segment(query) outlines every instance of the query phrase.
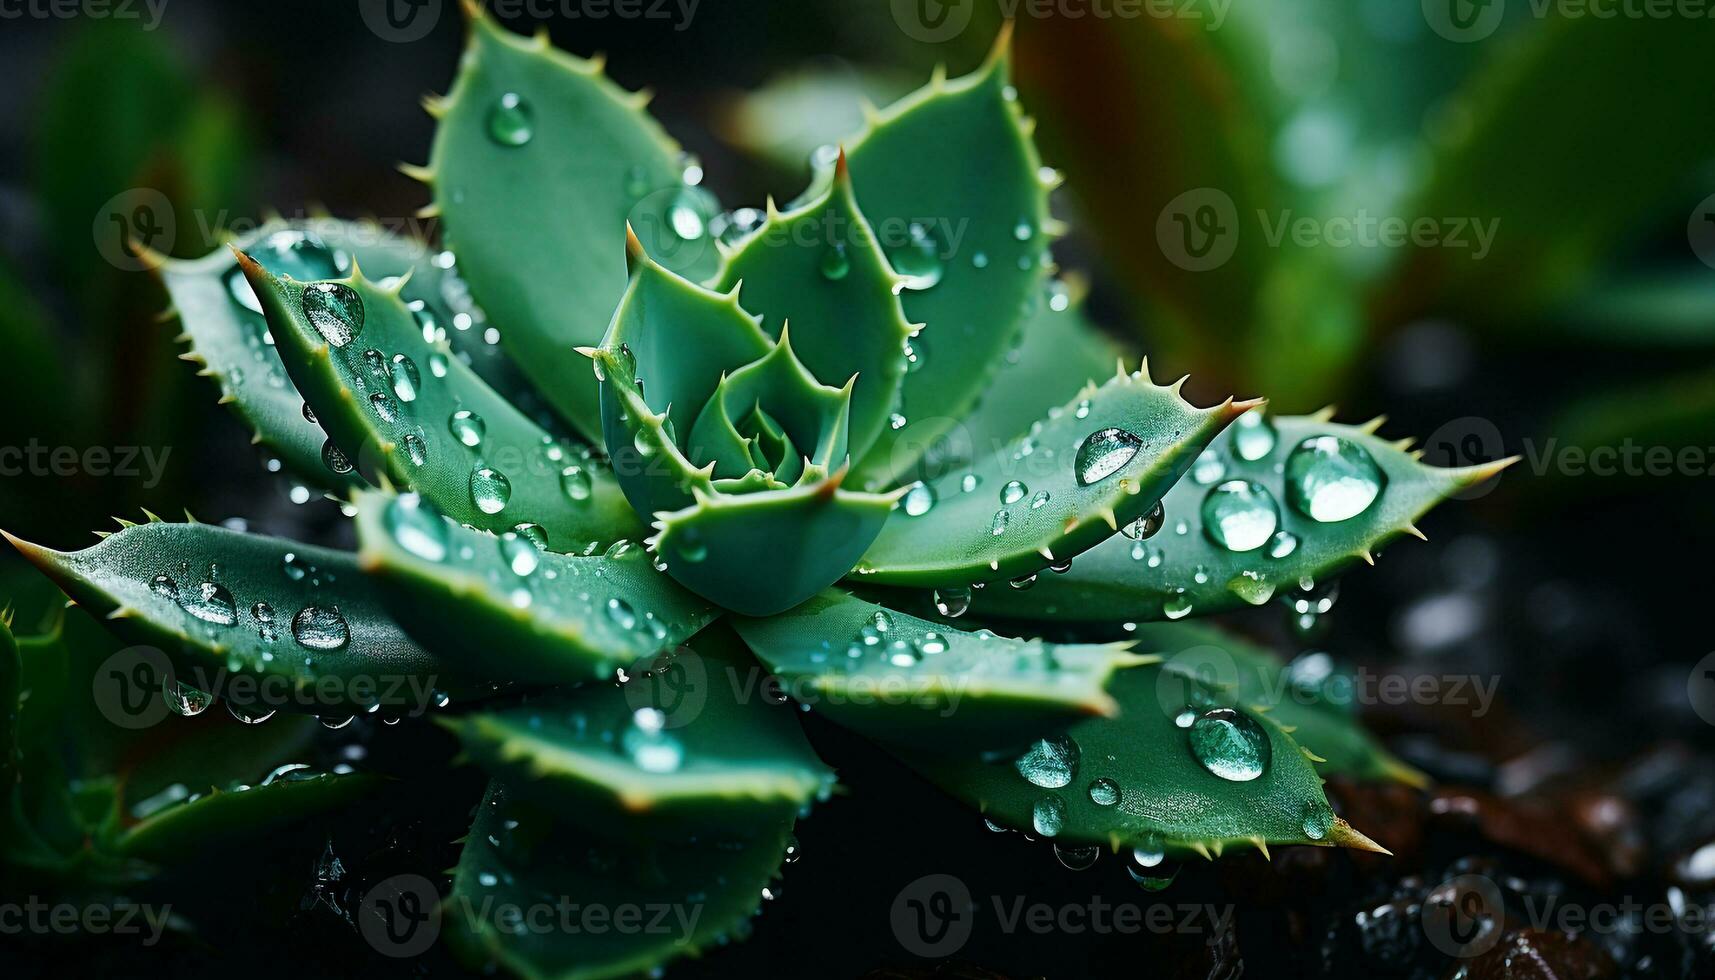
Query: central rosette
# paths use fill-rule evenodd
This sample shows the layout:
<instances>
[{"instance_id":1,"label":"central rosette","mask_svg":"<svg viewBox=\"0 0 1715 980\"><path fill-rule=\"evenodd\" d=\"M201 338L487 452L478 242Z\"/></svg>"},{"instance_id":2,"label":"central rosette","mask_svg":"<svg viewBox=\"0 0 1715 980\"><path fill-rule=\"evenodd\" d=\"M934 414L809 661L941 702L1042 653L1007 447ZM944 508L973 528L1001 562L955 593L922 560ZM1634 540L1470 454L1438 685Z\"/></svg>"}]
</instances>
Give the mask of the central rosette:
<instances>
[{"instance_id":1,"label":"central rosette","mask_svg":"<svg viewBox=\"0 0 1715 980\"><path fill-rule=\"evenodd\" d=\"M736 612L764 616L792 607L847 574L878 535L899 495L857 492L842 488L853 450L848 437L856 376L835 387L816 377L794 351L788 324L782 323L776 340L739 303L738 294L714 292L679 277L647 257L633 237L629 244L631 283L601 346L589 351L600 383L603 435L618 479L632 507L652 518L658 533L648 542L658 561L679 583Z\"/></svg>"}]
</instances>

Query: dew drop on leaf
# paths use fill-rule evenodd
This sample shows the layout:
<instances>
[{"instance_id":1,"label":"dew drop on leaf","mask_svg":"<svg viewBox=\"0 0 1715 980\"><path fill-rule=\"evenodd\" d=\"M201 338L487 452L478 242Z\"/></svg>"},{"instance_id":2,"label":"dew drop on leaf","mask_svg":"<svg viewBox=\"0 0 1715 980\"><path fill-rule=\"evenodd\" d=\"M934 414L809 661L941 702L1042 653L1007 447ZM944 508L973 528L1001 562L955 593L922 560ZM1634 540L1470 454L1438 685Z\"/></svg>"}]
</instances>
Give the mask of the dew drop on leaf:
<instances>
[{"instance_id":1,"label":"dew drop on leaf","mask_svg":"<svg viewBox=\"0 0 1715 980\"><path fill-rule=\"evenodd\" d=\"M1241 459L1252 462L1261 460L1272 452L1277 442L1277 434L1272 424L1261 412L1253 410L1241 415L1233 424L1235 450Z\"/></svg>"},{"instance_id":2,"label":"dew drop on leaf","mask_svg":"<svg viewBox=\"0 0 1715 980\"><path fill-rule=\"evenodd\" d=\"M920 517L930 512L936 502L936 495L934 491L928 484L920 482L915 484L907 491L902 500L902 508L907 516L914 517Z\"/></svg>"},{"instance_id":3,"label":"dew drop on leaf","mask_svg":"<svg viewBox=\"0 0 1715 980\"><path fill-rule=\"evenodd\" d=\"M354 290L344 284L335 282L320 282L311 284L304 289L301 300L303 314L322 338L334 348L343 348L352 342L362 331L365 317L362 300Z\"/></svg>"},{"instance_id":4,"label":"dew drop on leaf","mask_svg":"<svg viewBox=\"0 0 1715 980\"><path fill-rule=\"evenodd\" d=\"M349 625L337 607L324 607L312 604L303 608L294 616L291 629L294 639L304 647L317 650L335 650L344 648L350 640Z\"/></svg>"},{"instance_id":5,"label":"dew drop on leaf","mask_svg":"<svg viewBox=\"0 0 1715 980\"><path fill-rule=\"evenodd\" d=\"M1066 807L1063 801L1056 796L1045 796L1037 801L1032 810L1032 823L1036 832L1043 837L1055 837L1064 826L1066 818Z\"/></svg>"},{"instance_id":6,"label":"dew drop on leaf","mask_svg":"<svg viewBox=\"0 0 1715 980\"><path fill-rule=\"evenodd\" d=\"M1216 708L1205 712L1194 721L1187 732L1193 754L1208 771L1222 779L1237 782L1254 780L1262 775L1268 763L1271 751L1267 737L1258 724L1247 715L1230 708Z\"/></svg>"},{"instance_id":7,"label":"dew drop on leaf","mask_svg":"<svg viewBox=\"0 0 1715 980\"><path fill-rule=\"evenodd\" d=\"M533 112L528 102L519 93L507 92L499 97L489 111L487 118L487 132L492 142L504 147L516 147L526 145L534 136Z\"/></svg>"},{"instance_id":8,"label":"dew drop on leaf","mask_svg":"<svg viewBox=\"0 0 1715 980\"><path fill-rule=\"evenodd\" d=\"M480 446L486 434L486 424L482 418L469 410L457 410L450 416L448 424L449 430L459 442L468 447L474 448Z\"/></svg>"},{"instance_id":9,"label":"dew drop on leaf","mask_svg":"<svg viewBox=\"0 0 1715 980\"><path fill-rule=\"evenodd\" d=\"M1099 806L1111 806L1117 804L1121 797L1121 790L1117 783L1110 779L1103 777L1095 780L1088 786L1088 794L1091 801Z\"/></svg>"},{"instance_id":10,"label":"dew drop on leaf","mask_svg":"<svg viewBox=\"0 0 1715 980\"><path fill-rule=\"evenodd\" d=\"M444 519L416 494L403 494L390 500L383 515L384 525L395 542L408 553L429 562L441 562L446 558L448 551L448 529Z\"/></svg>"},{"instance_id":11,"label":"dew drop on leaf","mask_svg":"<svg viewBox=\"0 0 1715 980\"><path fill-rule=\"evenodd\" d=\"M1230 551L1241 553L1255 550L1267 544L1278 528L1279 512L1273 496L1261 485L1246 480L1233 480L1219 484L1207 493L1201 507L1201 515L1206 535L1216 544Z\"/></svg>"},{"instance_id":12,"label":"dew drop on leaf","mask_svg":"<svg viewBox=\"0 0 1715 980\"><path fill-rule=\"evenodd\" d=\"M1338 436L1313 436L1300 443L1287 459L1284 469L1288 499L1294 508L1319 522L1330 523L1346 520L1367 510L1384 489L1386 478L1369 453L1355 442Z\"/></svg>"},{"instance_id":13,"label":"dew drop on leaf","mask_svg":"<svg viewBox=\"0 0 1715 980\"><path fill-rule=\"evenodd\" d=\"M1014 765L1018 772L1031 784L1046 789L1055 789L1067 786L1075 776L1080 758L1080 751L1077 743L1068 736L1062 735L1036 741L1029 750L1015 761Z\"/></svg>"},{"instance_id":14,"label":"dew drop on leaf","mask_svg":"<svg viewBox=\"0 0 1715 980\"><path fill-rule=\"evenodd\" d=\"M1093 432L1085 438L1076 451L1074 463L1077 482L1083 486L1095 484L1108 477L1129 463L1136 455L1141 447L1141 439L1124 429L1109 427Z\"/></svg>"},{"instance_id":15,"label":"dew drop on leaf","mask_svg":"<svg viewBox=\"0 0 1715 980\"><path fill-rule=\"evenodd\" d=\"M476 507L485 514L498 514L506 507L510 499L512 490L509 478L503 473L490 467L480 464L472 469L469 484L471 498Z\"/></svg>"}]
</instances>

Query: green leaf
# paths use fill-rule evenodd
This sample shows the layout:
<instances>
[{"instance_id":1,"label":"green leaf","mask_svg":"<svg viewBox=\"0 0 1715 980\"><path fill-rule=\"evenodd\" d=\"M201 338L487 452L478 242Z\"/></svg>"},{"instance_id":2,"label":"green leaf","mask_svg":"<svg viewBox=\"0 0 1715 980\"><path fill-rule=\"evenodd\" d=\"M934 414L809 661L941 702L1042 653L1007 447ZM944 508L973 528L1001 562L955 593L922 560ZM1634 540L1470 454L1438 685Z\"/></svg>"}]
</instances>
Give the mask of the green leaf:
<instances>
[{"instance_id":1,"label":"green leaf","mask_svg":"<svg viewBox=\"0 0 1715 980\"><path fill-rule=\"evenodd\" d=\"M1704 98L1706 53L1715 41L1715 20L1707 17L1594 17L1557 14L1531 24L1484 69L1473 73L1451 100L1464 122L1432 146L1431 179L1404 213L1469 218L1490 225L1494 237L1490 248L1419 247L1397 266L1383 293L1395 301L1385 314L1398 319L1449 309L1487 321L1569 300L1613 249L1652 214L1684 213L1674 196L1715 151L1715 108ZM1637 78L1641 86L1611 85L1614 78ZM1591 180L1591 174L1624 174L1624 179Z\"/></svg>"},{"instance_id":2,"label":"green leaf","mask_svg":"<svg viewBox=\"0 0 1715 980\"><path fill-rule=\"evenodd\" d=\"M847 148L847 160L857 199L897 273L911 278L902 297L906 319L926 326L913 343L919 362L903 381L903 403L894 409L908 421L898 429L891 424L855 467L866 489L889 485L972 407L1010 347L1050 265L1046 241L1059 230L1049 217L1042 165L1010 86L1006 35L978 72L950 83L939 72L929 85L881 113Z\"/></svg>"},{"instance_id":3,"label":"green leaf","mask_svg":"<svg viewBox=\"0 0 1715 980\"><path fill-rule=\"evenodd\" d=\"M629 215L645 233L670 227L673 207L696 205L693 215L703 232L679 258L696 278L712 272L717 255L706 234L706 204L679 200L698 191L683 184L679 149L644 111L647 95L627 93L602 75L600 60L583 60L549 48L545 31L530 40L507 33L480 11L473 11L468 45L450 95L429 105L439 121L428 170L414 173L431 182L447 239L478 301L502 328L502 344L567 421L592 440L600 436L595 383L573 349L598 343L627 284L620 247Z\"/></svg>"},{"instance_id":4,"label":"green leaf","mask_svg":"<svg viewBox=\"0 0 1715 980\"><path fill-rule=\"evenodd\" d=\"M924 469L932 476L942 476L948 469L1003 452L1013 440L1026 434L1031 425L1064 403L1067 397L1096 379L1109 376L1120 359L1117 348L1088 321L1071 286L1058 280L1045 285L1041 297L1030 304L1032 311L1023 328L1022 340L1006 355L988 390L961 423L923 457Z\"/></svg>"},{"instance_id":5,"label":"green leaf","mask_svg":"<svg viewBox=\"0 0 1715 980\"><path fill-rule=\"evenodd\" d=\"M1052 838L1055 842L1130 845L1144 852L1194 852L1218 856L1225 848L1289 843L1378 847L1334 817L1310 759L1276 723L1234 703L1230 693L1164 664L1119 671L1108 688L1121 707L1118 717L1082 720L1060 734L1048 733L1019 757L993 760L980 753L927 745L893 749L902 760L1000 825Z\"/></svg>"},{"instance_id":6,"label":"green leaf","mask_svg":"<svg viewBox=\"0 0 1715 980\"><path fill-rule=\"evenodd\" d=\"M778 805L759 813L746 828L717 830L697 840L661 839L618 843L588 836L575 812L544 805L496 780L490 784L455 870L453 888L446 905L450 920L449 939L476 968L496 966L518 977L590 980L646 974L668 961L743 938L791 844L795 809ZM545 929L515 929L497 911L509 905L533 912L559 908L546 896L565 896L582 910L638 915L632 928L595 928Z\"/></svg>"},{"instance_id":7,"label":"green leaf","mask_svg":"<svg viewBox=\"0 0 1715 980\"><path fill-rule=\"evenodd\" d=\"M1390 442L1374 436L1381 418L1361 427L1331 423L1328 411L1315 416L1266 418L1251 413L1216 439L1184 478L1163 497L1161 521L1144 521L1079 557L1065 574L1041 578L1030 591L982 594L974 605L983 615L1091 621L1148 620L1207 614L1246 604L1259 605L1303 580L1323 581L1402 534L1420 534L1413 523L1438 503L1489 478L1512 460L1461 468L1423 466L1405 449L1410 441ZM1360 512L1329 522L1309 515L1305 479L1294 477L1293 453L1309 441L1342 440L1372 462L1381 479L1381 491ZM1315 499L1330 507L1322 516L1340 516L1362 499L1365 480L1361 463L1351 470L1320 465L1310 468L1309 477L1345 475L1351 482L1329 482ZM1214 540L1218 527L1230 527L1227 546ZM1300 463L1316 458L1306 449ZM1342 498L1342 489L1359 495Z\"/></svg>"},{"instance_id":8,"label":"green leaf","mask_svg":"<svg viewBox=\"0 0 1715 980\"><path fill-rule=\"evenodd\" d=\"M115 836L109 845L115 854L166 865L194 861L199 851L225 839L263 834L347 806L378 786L380 778L366 773L294 771L276 772L255 786L239 783L205 793L199 793L150 814Z\"/></svg>"},{"instance_id":9,"label":"green leaf","mask_svg":"<svg viewBox=\"0 0 1715 980\"><path fill-rule=\"evenodd\" d=\"M1264 713L1284 728L1315 759L1320 772L1366 779L1399 781L1421 787L1427 778L1391 755L1359 723L1347 689L1343 696L1340 691L1341 676L1318 673L1324 665L1332 666L1327 654L1312 653L1288 666L1272 652L1228 632L1199 623L1145 623L1128 634L1137 650L1157 653L1170 667L1219 685L1237 702Z\"/></svg>"},{"instance_id":10,"label":"green leaf","mask_svg":"<svg viewBox=\"0 0 1715 980\"><path fill-rule=\"evenodd\" d=\"M555 684L612 677L616 668L686 640L714 618L710 604L680 588L653 567L642 547L618 543L605 554L571 556L542 551L526 536L508 532L498 538L446 519L416 497L364 492L357 499L358 561L372 579L380 583L385 601L411 635L436 654L473 675L504 682Z\"/></svg>"},{"instance_id":11,"label":"green leaf","mask_svg":"<svg viewBox=\"0 0 1715 980\"><path fill-rule=\"evenodd\" d=\"M650 548L666 562L667 570L680 583L731 611L750 616L770 615L789 609L836 581L856 564L894 512L899 494L857 493L841 488L844 471L815 483L804 483L790 489L732 495L704 496L700 490L692 507L656 515L660 531L650 542ZM758 574L757 562L766 561L766 574Z\"/></svg>"},{"instance_id":12,"label":"green leaf","mask_svg":"<svg viewBox=\"0 0 1715 980\"><path fill-rule=\"evenodd\" d=\"M253 440L277 456L294 475L337 492L363 484L355 470L336 474L323 460L326 433L311 418L280 360L259 303L230 250L224 247L196 260L177 260L155 255L152 267L167 289L189 350L180 357L200 366L199 374L213 379L226 403L253 434ZM329 220L302 222L272 221L233 242L272 273L310 281L349 275L354 260L379 283L410 276L400 293L424 330L452 340L454 347L485 379L511 393L525 394L494 346L480 340L482 314L470 301L454 272L439 266L425 243L395 236L375 224Z\"/></svg>"},{"instance_id":13,"label":"green leaf","mask_svg":"<svg viewBox=\"0 0 1715 980\"><path fill-rule=\"evenodd\" d=\"M311 284L274 276L244 256L239 260L267 316L281 359L339 452L338 466L352 466L376 482L416 490L442 511L462 522L496 533L535 523L547 534L550 549L566 552L640 533L641 527L611 479L587 454L558 441L480 379L441 342L430 343L400 295L400 284L385 289L356 269L351 279Z\"/></svg>"},{"instance_id":14,"label":"green leaf","mask_svg":"<svg viewBox=\"0 0 1715 980\"><path fill-rule=\"evenodd\" d=\"M820 384L794 353L789 333L783 332L771 352L721 379L707 403L702 407L690 432L689 453L693 458L714 460L717 489L725 479L739 480L760 469L782 486L826 475L832 468L843 465L848 457L848 411L853 399L851 387L835 388Z\"/></svg>"},{"instance_id":15,"label":"green leaf","mask_svg":"<svg viewBox=\"0 0 1715 980\"><path fill-rule=\"evenodd\" d=\"M965 632L899 612L831 589L784 613L764 619L736 618L734 628L792 696L844 726L879 742L910 744L955 742L987 748L1014 743L1020 730L1045 729L1083 716L1115 716L1119 707L1104 691L1114 672L1155 660L1130 654L1132 643L1069 645L1011 639L987 631Z\"/></svg>"},{"instance_id":16,"label":"green leaf","mask_svg":"<svg viewBox=\"0 0 1715 980\"><path fill-rule=\"evenodd\" d=\"M826 384L842 384L856 376L850 419L851 455L860 459L885 427L907 367L903 346L914 328L907 322L894 289L896 279L868 222L859 209L848 174L842 162L828 191L803 207L783 215L771 208L765 223L727 255L714 287L723 292L738 290L742 308L760 316L761 327L778 339L791 324L798 354L815 377Z\"/></svg>"},{"instance_id":17,"label":"green leaf","mask_svg":"<svg viewBox=\"0 0 1715 980\"><path fill-rule=\"evenodd\" d=\"M860 581L877 584L941 587L1024 577L1090 549L1150 510L1189 466L1199 450L1255 402L1227 402L1210 409L1196 409L1179 397L1178 386L1155 386L1144 369L1128 375L1122 370L1099 388L1091 384L1002 452L985 456L965 475L948 475L907 497L855 571Z\"/></svg>"},{"instance_id":18,"label":"green leaf","mask_svg":"<svg viewBox=\"0 0 1715 980\"><path fill-rule=\"evenodd\" d=\"M761 671L729 631L716 628L676 651L666 652L624 684L596 683L527 699L511 708L478 711L442 722L459 736L470 758L515 789L577 816L580 823L601 833L632 839L746 824L758 812L797 811L829 795L834 776L819 762L801 731L793 708L765 698Z\"/></svg>"},{"instance_id":19,"label":"green leaf","mask_svg":"<svg viewBox=\"0 0 1715 980\"><path fill-rule=\"evenodd\" d=\"M206 525L155 522L126 526L85 551L61 553L6 535L8 540L79 603L130 642L155 646L170 659L173 671L155 683L175 682L261 708L337 716L383 707L401 711L424 710L433 691L461 693L484 689L456 674L411 641L386 613L377 585L367 580L351 554Z\"/></svg>"}]
</instances>

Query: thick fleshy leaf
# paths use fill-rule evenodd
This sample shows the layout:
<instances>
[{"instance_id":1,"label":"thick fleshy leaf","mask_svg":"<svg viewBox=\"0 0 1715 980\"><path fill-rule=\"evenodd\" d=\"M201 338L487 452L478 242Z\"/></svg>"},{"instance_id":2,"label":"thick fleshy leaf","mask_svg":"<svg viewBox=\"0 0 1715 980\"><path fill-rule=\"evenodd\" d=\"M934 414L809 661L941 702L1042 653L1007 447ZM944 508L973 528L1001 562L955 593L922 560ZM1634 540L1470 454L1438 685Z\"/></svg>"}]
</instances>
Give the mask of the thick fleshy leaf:
<instances>
[{"instance_id":1,"label":"thick fleshy leaf","mask_svg":"<svg viewBox=\"0 0 1715 980\"><path fill-rule=\"evenodd\" d=\"M371 579L381 584L384 600L409 633L430 650L469 673L502 682L554 684L612 677L616 668L685 641L714 618L711 605L680 588L653 567L642 546L623 543L584 557L541 551L527 534L508 532L498 537L462 526L441 515L415 495L363 494L357 498L358 560Z\"/></svg>"},{"instance_id":2,"label":"thick fleshy leaf","mask_svg":"<svg viewBox=\"0 0 1715 980\"><path fill-rule=\"evenodd\" d=\"M790 484L809 471L824 475L845 463L848 455L848 413L854 396L850 386L837 388L821 384L797 356L788 333L783 331L771 352L723 378L698 415L689 438L690 458L714 460L716 478L743 478L753 468L763 469L781 483ZM733 450L744 447L742 458Z\"/></svg>"},{"instance_id":3,"label":"thick fleshy leaf","mask_svg":"<svg viewBox=\"0 0 1715 980\"><path fill-rule=\"evenodd\" d=\"M1270 418L1251 412L1219 437L1163 499L1161 519L1143 521L1077 559L1066 574L1042 577L1030 591L981 594L975 605L983 615L1094 621L1174 619L1263 602L1305 580L1321 582L1401 534L1420 534L1413 523L1438 503L1491 477L1511 460L1462 468L1436 468L1420 464L1401 442L1388 441L1373 435L1381 420L1362 426L1335 425L1327 412L1316 416Z\"/></svg>"},{"instance_id":4,"label":"thick fleshy leaf","mask_svg":"<svg viewBox=\"0 0 1715 980\"><path fill-rule=\"evenodd\" d=\"M1081 288L1056 280L1045 285L1040 298L1031 302L1032 311L1023 328L1022 339L1006 354L988 389L968 415L923 457L922 472L931 478L1003 452L1013 440L1026 434L1030 426L1064 403L1068 397L1096 379L1108 377L1119 359L1118 349L1091 324L1081 310Z\"/></svg>"},{"instance_id":5,"label":"thick fleshy leaf","mask_svg":"<svg viewBox=\"0 0 1715 980\"><path fill-rule=\"evenodd\" d=\"M1069 645L1011 639L986 631L966 632L898 612L831 589L782 614L766 618L734 620L734 628L792 696L844 726L882 743L958 743L989 748L1012 745L1021 733L1092 715L1113 716L1119 707L1104 691L1115 671L1153 661L1130 653L1132 643Z\"/></svg>"},{"instance_id":6,"label":"thick fleshy leaf","mask_svg":"<svg viewBox=\"0 0 1715 980\"><path fill-rule=\"evenodd\" d=\"M452 892L444 907L451 940L474 968L498 967L515 976L587 980L648 974L668 961L744 937L791 845L796 808L779 804L758 813L746 827L714 829L699 838L616 842L589 837L578 813L542 804L496 779L480 805L455 872ZM518 929L499 916L508 907L531 909L563 902L620 916L637 909L637 923L629 928Z\"/></svg>"},{"instance_id":7,"label":"thick fleshy leaf","mask_svg":"<svg viewBox=\"0 0 1715 980\"><path fill-rule=\"evenodd\" d=\"M785 215L770 209L766 222L728 254L714 286L723 292L738 289L742 307L761 318L761 325L771 336L780 337L790 324L795 350L814 376L824 384L841 385L855 377L850 420L851 455L860 459L886 426L907 368L904 346L914 327L907 322L894 288L897 278L886 259L875 234L858 207L847 169L841 162L829 190L810 203Z\"/></svg>"},{"instance_id":8,"label":"thick fleshy leaf","mask_svg":"<svg viewBox=\"0 0 1715 980\"><path fill-rule=\"evenodd\" d=\"M428 340L395 286L384 288L357 270L350 280L310 283L272 276L246 257L239 260L262 306L288 372L331 437L335 467L353 467L375 481L415 490L462 523L499 533L528 523L540 526L553 550L570 552L640 533L640 525L606 471L583 451L556 440L490 387L442 343Z\"/></svg>"},{"instance_id":9,"label":"thick fleshy leaf","mask_svg":"<svg viewBox=\"0 0 1715 980\"><path fill-rule=\"evenodd\" d=\"M911 491L856 570L859 582L935 588L1026 577L1098 545L1120 527L1145 515L1190 466L1193 459L1229 422L1255 403L1227 401L1210 409L1197 409L1181 399L1177 386L1156 386L1144 370L1129 374L1122 371L1097 389L1093 383L1001 452L980 459L967 474L952 474Z\"/></svg>"},{"instance_id":10,"label":"thick fleshy leaf","mask_svg":"<svg viewBox=\"0 0 1715 980\"><path fill-rule=\"evenodd\" d=\"M722 378L766 356L775 347L753 318L739 307L736 294L718 294L677 276L647 256L634 236L625 244L633 269L633 277L599 349L590 351L600 383L602 432L622 489L636 511L646 515L690 505L692 488L711 490L711 472L686 457L687 442L699 413L714 394Z\"/></svg>"},{"instance_id":11,"label":"thick fleshy leaf","mask_svg":"<svg viewBox=\"0 0 1715 980\"><path fill-rule=\"evenodd\" d=\"M1334 817L1312 762L1278 724L1235 703L1229 693L1164 664L1119 671L1108 690L1120 705L1119 717L1084 720L1059 733L1050 732L1015 758L993 760L973 751L948 751L933 744L892 751L943 788L981 810L994 823L1063 842L1135 847L1143 855L1190 851L1214 855L1229 847L1278 844L1344 844L1375 849L1375 845Z\"/></svg>"},{"instance_id":12,"label":"thick fleshy leaf","mask_svg":"<svg viewBox=\"0 0 1715 980\"><path fill-rule=\"evenodd\" d=\"M255 786L240 783L189 797L150 814L115 836L110 845L116 855L168 865L191 859L199 850L229 838L263 833L342 808L378 786L380 777L356 772L311 772L305 768L273 773Z\"/></svg>"},{"instance_id":13,"label":"thick fleshy leaf","mask_svg":"<svg viewBox=\"0 0 1715 980\"><path fill-rule=\"evenodd\" d=\"M253 433L253 441L273 454L296 476L335 491L362 483L355 471L335 472L324 461L325 432L312 420L278 356L260 305L229 248L221 248L195 261L156 257L152 267L166 287L189 350L180 357L194 363L220 387L221 399ZM468 290L450 266L450 253L435 254L425 243L394 235L373 223L318 219L298 222L271 221L234 242L274 274L307 281L349 276L353 261L384 286L409 275L400 292L424 333L447 339L456 354L516 404L527 408L540 400L486 337L486 315L470 301Z\"/></svg>"},{"instance_id":14,"label":"thick fleshy leaf","mask_svg":"<svg viewBox=\"0 0 1715 980\"><path fill-rule=\"evenodd\" d=\"M788 489L733 495L706 495L698 490L692 507L656 515L660 531L650 542L651 549L665 561L668 573L688 588L732 611L749 616L767 616L791 608L842 578L874 542L896 507L899 495L855 492L840 488L845 471ZM755 574L758 560L766 560L767 574Z\"/></svg>"},{"instance_id":15,"label":"thick fleshy leaf","mask_svg":"<svg viewBox=\"0 0 1715 980\"><path fill-rule=\"evenodd\" d=\"M1343 686L1346 678L1327 653L1311 652L1288 664L1269 651L1228 632L1200 623L1162 623L1144 623L1128 634L1136 650L1157 655L1171 667L1221 686L1236 702L1266 715L1282 726L1315 760L1319 771L1363 779L1394 780L1422 786L1425 777L1387 752L1359 722L1350 696L1354 688Z\"/></svg>"},{"instance_id":16,"label":"thick fleshy leaf","mask_svg":"<svg viewBox=\"0 0 1715 980\"><path fill-rule=\"evenodd\" d=\"M755 812L804 808L830 793L834 776L816 758L801 730L793 708L765 697L760 670L731 632L717 626L675 651L664 652L623 684L601 683L531 697L513 707L475 712L443 722L462 740L469 757L519 792L546 801L603 834L636 840L718 826L743 825Z\"/></svg>"},{"instance_id":17,"label":"thick fleshy leaf","mask_svg":"<svg viewBox=\"0 0 1715 980\"><path fill-rule=\"evenodd\" d=\"M866 487L880 487L912 469L918 457L970 410L1011 345L1050 264L1046 245L1053 232L1041 163L1008 80L1007 39L1003 35L989 61L974 74L948 83L939 72L929 85L884 111L847 148L847 159L857 198L897 272L908 278L902 298L907 320L926 325L913 343L917 361L902 383L903 402L894 409L905 421L897 427L891 422L855 469Z\"/></svg>"},{"instance_id":18,"label":"thick fleshy leaf","mask_svg":"<svg viewBox=\"0 0 1715 980\"><path fill-rule=\"evenodd\" d=\"M206 525L153 522L124 527L88 549L70 553L53 551L7 535L7 539L80 604L130 642L155 646L171 663L149 663L151 683L169 688L176 683L263 711L279 710L337 716L372 710L406 713L428 709L435 692L462 693L480 689L412 642L387 614L376 585L366 579L351 554ZM126 689L122 697L153 693Z\"/></svg>"},{"instance_id":19,"label":"thick fleshy leaf","mask_svg":"<svg viewBox=\"0 0 1715 980\"><path fill-rule=\"evenodd\" d=\"M473 9L468 45L450 95L428 105L439 121L428 169L416 174L431 183L448 242L476 297L502 329L502 345L568 421L591 440L600 438L595 384L573 348L598 343L626 286L626 270L616 246L631 215L642 230L665 239L676 229L695 232L674 257L660 251L663 260L700 278L712 272L718 257L707 232L707 194L685 184L679 148L644 111L647 95L627 93L603 75L600 60L584 60L550 48L545 31L530 39L513 35Z\"/></svg>"}]
</instances>

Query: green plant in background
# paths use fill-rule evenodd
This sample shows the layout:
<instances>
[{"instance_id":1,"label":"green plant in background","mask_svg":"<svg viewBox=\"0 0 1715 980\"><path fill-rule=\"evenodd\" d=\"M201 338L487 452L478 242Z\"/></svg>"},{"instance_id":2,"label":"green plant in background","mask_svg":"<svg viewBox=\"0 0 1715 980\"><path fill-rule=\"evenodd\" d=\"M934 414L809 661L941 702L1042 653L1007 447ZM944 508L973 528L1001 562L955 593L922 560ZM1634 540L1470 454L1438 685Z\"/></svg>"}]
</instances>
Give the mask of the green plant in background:
<instances>
[{"instance_id":1,"label":"green plant in background","mask_svg":"<svg viewBox=\"0 0 1715 980\"><path fill-rule=\"evenodd\" d=\"M770 675L807 707L866 737L998 826L1048 838L1069 868L1121 849L1140 885L1164 887L1169 857L1289 844L1376 847L1329 808L1324 776L1418 780L1317 690L1326 677L1184 619L1288 597L1314 607L1316 589L1500 466L1428 468L1371 425L1266 415L1258 401L1199 408L1115 358L1053 272L1051 188L1010 83L1007 39L972 76L933 79L824 156L809 190L785 209L722 212L690 160L600 67L506 32L473 9L470 42L424 169L446 238L441 252L362 223L276 224L197 261L154 258L195 361L280 467L345 501L359 544L354 553L151 516L70 554L12 539L77 605L48 632L6 643L0 665L7 862L35 873L111 882L141 881L175 863L185 842L238 838L335 809L375 788L372 775L282 766L253 788L238 762L301 750L309 714L337 727L359 714L394 721L423 705L490 777L444 904L452 941L472 959L525 975L625 975L741 935L794 848L792 830L835 786L790 709L743 680ZM177 739L148 778L114 779L111 761L143 750L80 702L89 688L117 691L106 718L137 708L140 685L188 731L217 698L246 726L218 760ZM487 898L527 905L543 896L698 908L685 934L516 932L482 913ZM1061 644L1027 637L1074 628L1127 641ZM113 651L90 617L141 648Z\"/></svg>"}]
</instances>

